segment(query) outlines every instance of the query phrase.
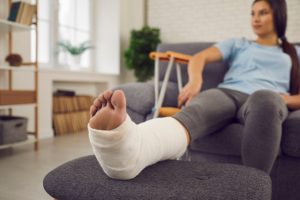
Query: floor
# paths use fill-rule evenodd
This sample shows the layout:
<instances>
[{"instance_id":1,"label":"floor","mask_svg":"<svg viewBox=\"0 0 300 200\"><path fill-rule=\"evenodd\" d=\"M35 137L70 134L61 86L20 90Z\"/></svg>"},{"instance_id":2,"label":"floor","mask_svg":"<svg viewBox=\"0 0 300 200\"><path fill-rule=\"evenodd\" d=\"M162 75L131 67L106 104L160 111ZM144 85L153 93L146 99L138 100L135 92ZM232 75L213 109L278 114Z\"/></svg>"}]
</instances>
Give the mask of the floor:
<instances>
[{"instance_id":1,"label":"floor","mask_svg":"<svg viewBox=\"0 0 300 200\"><path fill-rule=\"evenodd\" d=\"M91 154L93 154L88 140L88 136L86 132L79 133L41 140L39 146L40 148L37 152L33 150L33 144L27 144L22 146L18 146L6 151L0 151L0 199L3 200L53 200L44 190L42 185L44 176L50 171L61 164L72 159Z\"/></svg>"}]
</instances>

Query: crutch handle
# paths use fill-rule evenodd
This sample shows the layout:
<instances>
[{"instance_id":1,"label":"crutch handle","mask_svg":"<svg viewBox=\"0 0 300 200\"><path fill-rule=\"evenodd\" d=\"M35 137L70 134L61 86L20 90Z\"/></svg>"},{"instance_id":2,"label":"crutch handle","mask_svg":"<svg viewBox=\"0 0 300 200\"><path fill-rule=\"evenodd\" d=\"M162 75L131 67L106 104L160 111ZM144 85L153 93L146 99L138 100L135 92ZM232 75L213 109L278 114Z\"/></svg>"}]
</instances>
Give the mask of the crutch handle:
<instances>
[{"instance_id":1,"label":"crutch handle","mask_svg":"<svg viewBox=\"0 0 300 200\"><path fill-rule=\"evenodd\" d=\"M169 57L173 57L175 58L175 62L184 64L188 64L188 63L192 57L192 56L185 54L180 53L172 51L167 51L166 53Z\"/></svg>"},{"instance_id":2,"label":"crutch handle","mask_svg":"<svg viewBox=\"0 0 300 200\"><path fill-rule=\"evenodd\" d=\"M182 110L180 108L172 107L161 107L159 110L159 117L164 117L171 116L175 114L180 111Z\"/></svg>"}]
</instances>

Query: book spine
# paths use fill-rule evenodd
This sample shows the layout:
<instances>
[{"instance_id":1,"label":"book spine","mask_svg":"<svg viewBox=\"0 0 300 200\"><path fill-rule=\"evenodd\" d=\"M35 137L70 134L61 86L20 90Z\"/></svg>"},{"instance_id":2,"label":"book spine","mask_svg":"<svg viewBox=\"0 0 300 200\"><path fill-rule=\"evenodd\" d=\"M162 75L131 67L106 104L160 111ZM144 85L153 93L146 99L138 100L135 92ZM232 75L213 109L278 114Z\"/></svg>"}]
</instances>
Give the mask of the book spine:
<instances>
[{"instance_id":1,"label":"book spine","mask_svg":"<svg viewBox=\"0 0 300 200\"><path fill-rule=\"evenodd\" d=\"M9 21L13 21L15 22L17 18L18 13L20 6L21 2L14 2L14 4L13 2L10 10L8 19Z\"/></svg>"},{"instance_id":2,"label":"book spine","mask_svg":"<svg viewBox=\"0 0 300 200\"><path fill-rule=\"evenodd\" d=\"M23 13L25 3L24 2L20 2L20 5L18 11L17 16L15 21L18 23L20 23L22 13Z\"/></svg>"},{"instance_id":3,"label":"book spine","mask_svg":"<svg viewBox=\"0 0 300 200\"><path fill-rule=\"evenodd\" d=\"M31 4L25 3L24 4L23 11L22 12L19 23L24 24L26 24L26 20L28 13L30 5Z\"/></svg>"}]
</instances>

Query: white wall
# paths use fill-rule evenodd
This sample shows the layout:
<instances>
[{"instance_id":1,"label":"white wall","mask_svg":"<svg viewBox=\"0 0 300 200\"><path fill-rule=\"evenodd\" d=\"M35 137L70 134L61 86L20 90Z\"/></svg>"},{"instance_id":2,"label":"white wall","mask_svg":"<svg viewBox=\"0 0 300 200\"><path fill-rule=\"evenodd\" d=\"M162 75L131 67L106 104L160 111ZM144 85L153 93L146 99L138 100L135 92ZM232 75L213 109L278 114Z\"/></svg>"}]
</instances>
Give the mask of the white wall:
<instances>
[{"instance_id":1,"label":"white wall","mask_svg":"<svg viewBox=\"0 0 300 200\"><path fill-rule=\"evenodd\" d=\"M120 56L119 51L120 53L120 2L122 1L116 0L95 0L94 3L94 10L95 16L93 24L96 44L95 57L96 71L103 74L120 74Z\"/></svg>"},{"instance_id":2,"label":"white wall","mask_svg":"<svg viewBox=\"0 0 300 200\"><path fill-rule=\"evenodd\" d=\"M127 48L128 48L130 35L131 30L135 29L137 30L142 28L144 24L144 17L145 11L144 13L145 0L123 0L121 1L120 19L121 17L120 26L121 50L120 52L121 56L121 67L120 65L121 74L120 81L121 83L134 82L136 79L133 74L133 71L129 71L125 66L124 53Z\"/></svg>"},{"instance_id":3,"label":"white wall","mask_svg":"<svg viewBox=\"0 0 300 200\"><path fill-rule=\"evenodd\" d=\"M209 0L189 0L185 1L179 0L148 0L148 21L149 25L159 27L161 30L162 38L163 42L183 42L206 41L218 41L233 37L246 37L250 39L254 39L250 24L250 13L252 0ZM300 9L300 0L287 0L289 17L287 36L289 40L293 42L300 41L300 17L299 13Z\"/></svg>"},{"instance_id":4,"label":"white wall","mask_svg":"<svg viewBox=\"0 0 300 200\"><path fill-rule=\"evenodd\" d=\"M136 79L133 74L133 71L129 71L125 66L124 55L124 51L128 48L131 29L140 29L144 24L144 13L145 0L113 0L109 1L105 0L95 0L94 12L97 14L94 20L95 31L94 32L96 44L95 56L95 60L97 71L103 74L120 74L120 83L134 82Z\"/></svg>"}]
</instances>

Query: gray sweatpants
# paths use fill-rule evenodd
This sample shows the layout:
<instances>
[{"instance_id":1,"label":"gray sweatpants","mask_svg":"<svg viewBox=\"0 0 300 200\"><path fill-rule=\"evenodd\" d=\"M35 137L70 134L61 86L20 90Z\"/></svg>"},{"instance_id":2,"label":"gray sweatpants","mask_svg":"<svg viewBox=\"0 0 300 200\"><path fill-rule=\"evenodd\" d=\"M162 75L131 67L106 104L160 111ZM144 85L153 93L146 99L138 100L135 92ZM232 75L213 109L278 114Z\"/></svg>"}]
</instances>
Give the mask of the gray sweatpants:
<instances>
[{"instance_id":1,"label":"gray sweatpants","mask_svg":"<svg viewBox=\"0 0 300 200\"><path fill-rule=\"evenodd\" d=\"M288 114L287 106L279 94L268 90L259 90L250 95L238 91L222 88L216 88L204 91L193 98L189 105L180 112L173 116L176 119L184 125L190 134L191 141L212 133L220 129L230 123L236 118L244 125L241 152L242 159L244 165L254 167L263 170L269 174L279 152L282 130L282 124Z\"/></svg>"}]
</instances>

